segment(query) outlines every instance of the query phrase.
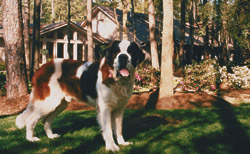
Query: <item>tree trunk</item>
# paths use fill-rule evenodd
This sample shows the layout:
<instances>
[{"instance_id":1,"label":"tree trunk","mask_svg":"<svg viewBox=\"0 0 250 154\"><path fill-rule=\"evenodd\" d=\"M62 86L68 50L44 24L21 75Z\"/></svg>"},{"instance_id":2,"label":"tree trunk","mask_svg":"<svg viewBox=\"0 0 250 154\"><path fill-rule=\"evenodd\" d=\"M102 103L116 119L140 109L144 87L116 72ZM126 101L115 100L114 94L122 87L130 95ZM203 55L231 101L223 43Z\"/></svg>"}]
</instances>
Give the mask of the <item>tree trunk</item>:
<instances>
[{"instance_id":1,"label":"tree trunk","mask_svg":"<svg viewBox=\"0 0 250 154\"><path fill-rule=\"evenodd\" d=\"M134 8L134 0L131 0L131 4L132 6L131 10L132 16L132 25L133 37L133 41L136 41L136 32L135 21Z\"/></svg>"},{"instance_id":2,"label":"tree trunk","mask_svg":"<svg viewBox=\"0 0 250 154\"><path fill-rule=\"evenodd\" d=\"M159 69L159 61L158 56L157 43L155 37L155 19L154 12L155 12L153 0L148 0L148 10L149 26L149 31L150 41L151 57L152 63L152 67L156 69Z\"/></svg>"},{"instance_id":3,"label":"tree trunk","mask_svg":"<svg viewBox=\"0 0 250 154\"><path fill-rule=\"evenodd\" d=\"M123 38L124 40L128 40L128 36L127 23L127 19L128 9L127 11L128 7L128 0L122 0L123 6Z\"/></svg>"},{"instance_id":4,"label":"tree trunk","mask_svg":"<svg viewBox=\"0 0 250 154\"><path fill-rule=\"evenodd\" d=\"M117 38L115 39L121 40L121 31L120 24L118 20L117 12L117 8L118 2L115 0L113 0L112 3L112 5L111 5L114 9L115 22L116 24Z\"/></svg>"},{"instance_id":5,"label":"tree trunk","mask_svg":"<svg viewBox=\"0 0 250 154\"><path fill-rule=\"evenodd\" d=\"M67 0L68 10L68 14L67 29L67 38L68 42L67 45L68 48L67 53L68 53L68 57L65 58L73 59L72 45L71 47L70 43L70 39L72 39L71 36L70 24L71 18L70 4L70 0Z\"/></svg>"},{"instance_id":6,"label":"tree trunk","mask_svg":"<svg viewBox=\"0 0 250 154\"><path fill-rule=\"evenodd\" d=\"M34 73L39 67L39 59L40 41L40 16L41 4L41 0L34 0L34 4L33 27L33 34L32 51L31 57L30 70L30 78L31 80Z\"/></svg>"},{"instance_id":7,"label":"tree trunk","mask_svg":"<svg viewBox=\"0 0 250 154\"><path fill-rule=\"evenodd\" d=\"M13 98L26 95L28 94L27 75L25 59L24 46L23 36L22 17L22 9L21 0L3 0L2 2L3 18L3 34L5 46L5 52L6 72L7 72L6 76L7 94L7 98Z\"/></svg>"},{"instance_id":8,"label":"tree trunk","mask_svg":"<svg viewBox=\"0 0 250 154\"><path fill-rule=\"evenodd\" d=\"M30 66L29 67L30 57L30 40L29 33L30 17L30 0L24 0L23 5L24 6L23 10L24 28L23 32L24 36L24 46L25 54L26 64L27 66L25 67L29 68Z\"/></svg>"},{"instance_id":9,"label":"tree trunk","mask_svg":"<svg viewBox=\"0 0 250 154\"><path fill-rule=\"evenodd\" d=\"M87 0L87 34L88 50L88 61L93 62L94 60L94 56L93 43L93 39L92 34L93 36L92 27L92 0Z\"/></svg>"},{"instance_id":10,"label":"tree trunk","mask_svg":"<svg viewBox=\"0 0 250 154\"><path fill-rule=\"evenodd\" d=\"M221 43L222 47L221 45L222 49L223 63L223 65L227 65L228 63L228 56L227 47L227 43L226 39L227 41L226 28L224 24L224 19L222 19L222 42Z\"/></svg>"},{"instance_id":11,"label":"tree trunk","mask_svg":"<svg viewBox=\"0 0 250 154\"><path fill-rule=\"evenodd\" d=\"M203 26L205 29L205 34L203 38L204 42L204 58L207 59L209 58L209 47L208 49L209 45L209 38L208 23L208 19L203 13ZM207 0L203 0L203 6L204 8L207 2Z\"/></svg>"},{"instance_id":12,"label":"tree trunk","mask_svg":"<svg viewBox=\"0 0 250 154\"><path fill-rule=\"evenodd\" d=\"M54 23L55 21L55 17L54 4L54 0L51 0L51 12L52 10L51 15L51 23Z\"/></svg>"},{"instance_id":13,"label":"tree trunk","mask_svg":"<svg viewBox=\"0 0 250 154\"><path fill-rule=\"evenodd\" d=\"M194 18L193 9L194 3L195 2L191 1L190 8L189 18L190 28L190 37L189 35L190 39L190 52L188 56L189 57L188 59L188 63L192 63L193 51L194 42L193 39L194 41L193 36L194 22Z\"/></svg>"},{"instance_id":14,"label":"tree trunk","mask_svg":"<svg viewBox=\"0 0 250 154\"><path fill-rule=\"evenodd\" d=\"M179 54L180 66L183 67L184 67L185 64L184 59L184 53L185 37L185 31L186 23L185 19L186 9L186 0L181 0L181 19L180 34L180 49Z\"/></svg>"},{"instance_id":15,"label":"tree trunk","mask_svg":"<svg viewBox=\"0 0 250 154\"><path fill-rule=\"evenodd\" d=\"M163 3L163 9L164 13L163 22L163 30L162 47L162 51L161 70L161 80L160 85L159 98L165 97L173 94L173 53L174 49L173 36L173 1L171 0L164 0Z\"/></svg>"},{"instance_id":16,"label":"tree trunk","mask_svg":"<svg viewBox=\"0 0 250 154\"><path fill-rule=\"evenodd\" d=\"M115 18L117 33L117 39L120 40L121 40L120 26L119 20L118 22L117 11L116 13L117 9L115 7L114 9Z\"/></svg>"}]
</instances>

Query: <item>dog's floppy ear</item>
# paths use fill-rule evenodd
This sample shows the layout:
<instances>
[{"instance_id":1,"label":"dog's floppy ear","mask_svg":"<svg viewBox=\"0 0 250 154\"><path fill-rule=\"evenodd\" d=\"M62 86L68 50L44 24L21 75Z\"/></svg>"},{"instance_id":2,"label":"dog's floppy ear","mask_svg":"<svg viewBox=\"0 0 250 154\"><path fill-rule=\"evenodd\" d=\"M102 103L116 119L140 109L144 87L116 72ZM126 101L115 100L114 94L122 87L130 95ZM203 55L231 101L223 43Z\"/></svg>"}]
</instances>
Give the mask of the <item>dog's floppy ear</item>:
<instances>
[{"instance_id":1,"label":"dog's floppy ear","mask_svg":"<svg viewBox=\"0 0 250 154\"><path fill-rule=\"evenodd\" d=\"M138 43L132 42L131 42L130 46L128 48L128 52L131 54L132 58L132 65L135 67L145 59L145 55L142 51L141 48L136 44Z\"/></svg>"},{"instance_id":2,"label":"dog's floppy ear","mask_svg":"<svg viewBox=\"0 0 250 154\"><path fill-rule=\"evenodd\" d=\"M112 67L108 65L110 64L107 63L107 59L104 57L103 57L100 63L100 70L102 74L102 83L109 87L113 82L114 84L114 77L113 79L114 75L114 72Z\"/></svg>"},{"instance_id":3,"label":"dog's floppy ear","mask_svg":"<svg viewBox=\"0 0 250 154\"><path fill-rule=\"evenodd\" d=\"M120 50L119 45L120 41L116 40L114 41L107 47L106 51L105 56L107 58L107 62L111 67L113 64L113 60L117 53L121 51Z\"/></svg>"}]
</instances>

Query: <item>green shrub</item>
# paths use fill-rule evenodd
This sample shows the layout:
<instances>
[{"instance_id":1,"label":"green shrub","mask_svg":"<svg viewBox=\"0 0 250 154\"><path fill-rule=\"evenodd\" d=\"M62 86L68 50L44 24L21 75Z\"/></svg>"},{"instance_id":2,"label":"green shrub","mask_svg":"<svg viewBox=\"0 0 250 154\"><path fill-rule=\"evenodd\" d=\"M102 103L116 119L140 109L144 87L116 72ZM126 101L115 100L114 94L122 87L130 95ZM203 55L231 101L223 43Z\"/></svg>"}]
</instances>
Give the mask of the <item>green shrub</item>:
<instances>
[{"instance_id":1,"label":"green shrub","mask_svg":"<svg viewBox=\"0 0 250 154\"><path fill-rule=\"evenodd\" d=\"M0 71L4 71L5 69L5 63L4 62L0 62Z\"/></svg>"},{"instance_id":2,"label":"green shrub","mask_svg":"<svg viewBox=\"0 0 250 154\"><path fill-rule=\"evenodd\" d=\"M6 77L5 73L1 72L0 73L0 96L2 96L6 95Z\"/></svg>"},{"instance_id":3,"label":"green shrub","mask_svg":"<svg viewBox=\"0 0 250 154\"><path fill-rule=\"evenodd\" d=\"M195 62L194 62L190 65L186 66L184 70L185 76L182 82L181 83L183 92L184 91L205 92L214 92L218 89L215 88L221 83L226 83L233 89L250 89L250 69L246 66L241 66L231 67L232 71L233 72L229 73L226 67L227 66L220 67L216 61L217 60L206 60L199 63Z\"/></svg>"},{"instance_id":4,"label":"green shrub","mask_svg":"<svg viewBox=\"0 0 250 154\"><path fill-rule=\"evenodd\" d=\"M184 91L204 92L214 91L213 92L217 91L216 90L216 86L220 81L219 66L215 59L213 60L209 59L211 60L206 60L199 63L198 62L194 62L190 65L187 65L184 70L184 72L185 76L183 81L181 83L183 92Z\"/></svg>"},{"instance_id":5,"label":"green shrub","mask_svg":"<svg viewBox=\"0 0 250 154\"><path fill-rule=\"evenodd\" d=\"M160 71L153 68L152 67L150 63L146 61L139 65L139 66L136 71L135 76L135 80L134 91L147 91L151 89L153 89L159 87L160 79Z\"/></svg>"}]
</instances>

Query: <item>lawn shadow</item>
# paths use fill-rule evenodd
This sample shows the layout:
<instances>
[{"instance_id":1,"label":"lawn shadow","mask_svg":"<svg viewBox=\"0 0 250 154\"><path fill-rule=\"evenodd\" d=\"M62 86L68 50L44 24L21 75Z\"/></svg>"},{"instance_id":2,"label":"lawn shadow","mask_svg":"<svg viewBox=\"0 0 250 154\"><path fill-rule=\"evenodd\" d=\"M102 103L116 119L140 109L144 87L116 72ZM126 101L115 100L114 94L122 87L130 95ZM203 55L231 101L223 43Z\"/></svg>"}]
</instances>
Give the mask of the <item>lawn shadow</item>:
<instances>
[{"instance_id":1,"label":"lawn shadow","mask_svg":"<svg viewBox=\"0 0 250 154\"><path fill-rule=\"evenodd\" d=\"M90 112L70 112L60 117L59 115L58 118L55 122L55 124L57 127L53 129L54 131L55 132L63 135L69 132L73 132L79 130L80 130L83 128L87 128L95 126L98 126L96 118L96 116L86 117L82 117Z\"/></svg>"},{"instance_id":2,"label":"lawn shadow","mask_svg":"<svg viewBox=\"0 0 250 154\"><path fill-rule=\"evenodd\" d=\"M225 138L231 149L233 153L249 153L249 149L250 141L249 136L246 132L246 130L238 120L236 116L237 116L235 109L232 105L223 99L222 98L218 98L218 101L224 103L218 103L216 107L218 108L218 113L220 116L220 121L224 128Z\"/></svg>"},{"instance_id":3,"label":"lawn shadow","mask_svg":"<svg viewBox=\"0 0 250 154\"><path fill-rule=\"evenodd\" d=\"M170 118L166 118L166 117L159 114L146 115L144 114L149 112L152 110L144 109L140 109L142 110L137 110L134 112L130 114L125 114L123 122L123 133L125 140L135 138L138 134L149 131L149 130L154 129L160 126L161 125L172 125L181 123L181 121L177 119Z\"/></svg>"},{"instance_id":4,"label":"lawn shadow","mask_svg":"<svg viewBox=\"0 0 250 154\"><path fill-rule=\"evenodd\" d=\"M101 134L99 134L95 136L94 139L89 140L89 139L87 140L83 138L82 141L82 143L78 146L77 147L72 149L65 152L63 153L66 154L77 154L92 153L92 152L97 150L101 148L99 147L105 146L105 144Z\"/></svg>"},{"instance_id":5,"label":"lawn shadow","mask_svg":"<svg viewBox=\"0 0 250 154\"><path fill-rule=\"evenodd\" d=\"M89 116L90 112L94 112L96 111L80 112L73 112L69 111L71 112L65 114L54 123L59 127L57 127L53 130L57 133L62 134L62 135L80 130L84 128L98 127L99 128L96 117L96 113L91 113L94 116ZM102 137L101 133L99 133L92 138L75 138L77 140L81 140L78 142L81 142L80 145L75 148L69 150L63 153L66 153L64 154L79 153L90 153L94 151L99 149L100 147L105 145ZM70 140L74 140L74 137L73 139L67 139ZM96 130L99 131L99 129Z\"/></svg>"},{"instance_id":6,"label":"lawn shadow","mask_svg":"<svg viewBox=\"0 0 250 154\"><path fill-rule=\"evenodd\" d=\"M245 132L247 131L238 120L237 118L237 114L235 106L231 105L231 104L220 97L218 97L214 96L216 100L214 103L215 111L219 116L219 121L222 126L222 132L217 132L211 133L205 136L200 137L193 140L195 144L197 150L201 153L213 153L219 150L229 153L245 154L250 152L249 151L250 139L248 134Z\"/></svg>"}]
</instances>

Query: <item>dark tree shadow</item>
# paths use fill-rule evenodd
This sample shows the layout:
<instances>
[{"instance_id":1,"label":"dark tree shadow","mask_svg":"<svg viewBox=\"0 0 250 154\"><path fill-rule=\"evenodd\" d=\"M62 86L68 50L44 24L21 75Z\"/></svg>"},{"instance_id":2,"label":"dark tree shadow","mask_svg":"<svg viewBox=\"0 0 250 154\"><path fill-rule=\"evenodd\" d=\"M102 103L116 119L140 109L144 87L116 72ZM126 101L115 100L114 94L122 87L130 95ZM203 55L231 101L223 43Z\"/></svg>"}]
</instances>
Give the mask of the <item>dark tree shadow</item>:
<instances>
[{"instance_id":1,"label":"dark tree shadow","mask_svg":"<svg viewBox=\"0 0 250 154\"><path fill-rule=\"evenodd\" d=\"M195 144L195 148L201 153L216 153L215 149L221 150L228 153L237 154L245 154L249 153L249 149L250 141L249 135L246 133L247 129L243 127L241 123L238 121L236 108L228 102L223 99L219 97L215 97L217 101L213 103L216 108L214 111L219 114L219 121L222 126L222 132L218 132L210 133L208 135L197 138L193 140ZM212 147L214 148L209 148Z\"/></svg>"},{"instance_id":2,"label":"dark tree shadow","mask_svg":"<svg viewBox=\"0 0 250 154\"><path fill-rule=\"evenodd\" d=\"M81 130L83 128L87 128L95 126L98 126L98 124L95 116L88 118L82 117L80 116L88 113L82 112L78 113L69 113L61 117L60 119L60 115L58 118L55 122L55 124L59 127L57 127L53 129L55 133L64 134L68 133L69 132L73 132L79 130Z\"/></svg>"},{"instance_id":3,"label":"dark tree shadow","mask_svg":"<svg viewBox=\"0 0 250 154\"><path fill-rule=\"evenodd\" d=\"M150 94L149 98L145 106L146 109L155 109L156 108L157 100L158 102L159 92L159 88L157 88L154 92Z\"/></svg>"},{"instance_id":4,"label":"dark tree shadow","mask_svg":"<svg viewBox=\"0 0 250 154\"><path fill-rule=\"evenodd\" d=\"M238 120L236 116L237 116L236 111L235 113L235 108L223 99L222 98L218 98L218 101L224 103L219 103L217 104L218 112L219 116L220 114L220 121L224 128L225 139L226 141L229 145L232 151L232 153L239 153L237 154L244 153L249 153L249 149L250 143L249 135L245 132L247 131Z\"/></svg>"}]
</instances>

